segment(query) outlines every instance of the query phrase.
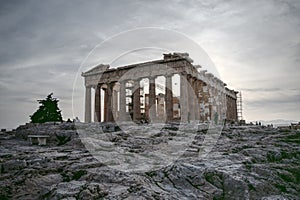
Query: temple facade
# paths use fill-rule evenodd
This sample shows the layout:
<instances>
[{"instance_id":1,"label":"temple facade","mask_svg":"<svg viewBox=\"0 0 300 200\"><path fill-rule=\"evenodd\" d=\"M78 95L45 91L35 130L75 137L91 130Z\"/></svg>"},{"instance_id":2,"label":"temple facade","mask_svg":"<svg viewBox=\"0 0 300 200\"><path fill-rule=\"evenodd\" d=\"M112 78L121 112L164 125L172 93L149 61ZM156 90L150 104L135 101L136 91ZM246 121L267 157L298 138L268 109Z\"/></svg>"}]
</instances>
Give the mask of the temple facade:
<instances>
[{"instance_id":1,"label":"temple facade","mask_svg":"<svg viewBox=\"0 0 300 200\"><path fill-rule=\"evenodd\" d=\"M86 72L82 73L85 81L85 122L99 122L130 121L139 122L143 121L152 122L171 122L175 121L186 122L194 121L199 122L211 122L217 124L225 120L231 122L237 121L237 92L227 88L225 83L206 70L202 70L201 66L192 64L193 62L187 53L172 53L164 55L163 59L113 68L108 65L99 65Z\"/></svg>"}]
</instances>

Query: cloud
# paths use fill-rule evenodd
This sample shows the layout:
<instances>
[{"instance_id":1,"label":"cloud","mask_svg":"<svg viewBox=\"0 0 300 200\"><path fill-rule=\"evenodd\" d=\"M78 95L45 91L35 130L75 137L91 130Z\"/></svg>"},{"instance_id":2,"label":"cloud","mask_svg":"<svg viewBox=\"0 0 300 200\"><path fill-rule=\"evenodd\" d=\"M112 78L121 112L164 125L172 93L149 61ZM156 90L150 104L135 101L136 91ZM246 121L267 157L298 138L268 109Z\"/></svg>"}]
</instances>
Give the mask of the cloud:
<instances>
[{"instance_id":1,"label":"cloud","mask_svg":"<svg viewBox=\"0 0 300 200\"><path fill-rule=\"evenodd\" d=\"M288 118L300 119L296 109L299 90L300 25L300 2L296 0L292 1L223 1L219 0L193 1L178 0L174 1L118 1L47 1L39 2L30 0L28 1L6 1L1 3L0 12L0 89L1 126L13 127L28 120L27 115L32 113L36 107L35 100L39 98L44 98L48 93L52 92L61 99L61 106L65 117L71 117L70 98L75 76L82 61L92 49L96 45L113 35L123 31L140 27L160 27L181 32L200 44L216 65L222 80L234 89L244 90L243 95L250 110L259 110L261 106L270 107L266 112L278 112ZM250 111L244 115L253 119L263 114ZM94 56L94 62L104 60L105 55ZM272 93L269 99L260 98L266 93ZM82 86L78 91L83 92L83 83L79 76ZM107 48L107 55L115 50ZM277 105L286 102L284 108ZM161 45L168 40L162 38ZM273 116L265 112L266 118ZM124 59L122 63L131 61ZM141 36L137 41L143 41Z\"/></svg>"}]
</instances>

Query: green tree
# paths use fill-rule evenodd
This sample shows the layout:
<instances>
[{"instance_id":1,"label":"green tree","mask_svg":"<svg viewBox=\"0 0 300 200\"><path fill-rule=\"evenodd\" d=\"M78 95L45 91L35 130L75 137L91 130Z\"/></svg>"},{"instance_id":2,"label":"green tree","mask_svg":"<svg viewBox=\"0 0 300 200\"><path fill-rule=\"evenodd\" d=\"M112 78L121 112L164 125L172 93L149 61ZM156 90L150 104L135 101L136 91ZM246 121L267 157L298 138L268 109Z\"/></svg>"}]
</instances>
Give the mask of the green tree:
<instances>
[{"instance_id":1,"label":"green tree","mask_svg":"<svg viewBox=\"0 0 300 200\"><path fill-rule=\"evenodd\" d=\"M53 93L52 93L48 95L46 99L42 100L37 100L39 104L41 104L38 110L32 115L30 117L32 123L41 123L57 121L62 121L61 111L58 107L58 104L59 100L56 100L58 99L52 97Z\"/></svg>"}]
</instances>

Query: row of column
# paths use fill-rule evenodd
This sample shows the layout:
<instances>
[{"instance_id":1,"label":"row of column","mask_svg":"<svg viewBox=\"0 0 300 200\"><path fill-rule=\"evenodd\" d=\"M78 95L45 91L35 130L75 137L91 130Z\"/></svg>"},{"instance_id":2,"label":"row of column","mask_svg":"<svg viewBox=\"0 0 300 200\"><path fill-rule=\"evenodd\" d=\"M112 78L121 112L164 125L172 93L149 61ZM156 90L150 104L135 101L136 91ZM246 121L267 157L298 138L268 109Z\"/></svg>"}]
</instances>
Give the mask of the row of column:
<instances>
[{"instance_id":1,"label":"row of column","mask_svg":"<svg viewBox=\"0 0 300 200\"><path fill-rule=\"evenodd\" d=\"M112 104L113 102L112 96L113 91L114 83L109 83L111 84L106 84L106 88L103 88L99 85L93 87L91 86L87 86L86 88L85 101L85 122L91 122L92 111L91 106L91 88L95 88L95 104L94 121L101 121L101 89L105 90L104 91L104 117L104 121L113 121L113 109L116 109L116 106Z\"/></svg>"},{"instance_id":2,"label":"row of column","mask_svg":"<svg viewBox=\"0 0 300 200\"><path fill-rule=\"evenodd\" d=\"M105 83L106 87L102 87L101 85L94 86L95 90L95 106L94 121L101 122L101 89L105 90L104 91L104 117L103 121L108 122L112 122L116 118L117 106L118 101L115 99L116 94L113 95L113 88L116 82L106 84ZM167 121L173 121L173 104L172 81L172 76L166 76L165 99ZM140 82L141 78L134 81L132 98L133 104L133 121L137 121L141 120L141 114L140 91ZM156 115L156 109L153 108L156 106L156 96L155 77L150 77L149 80L149 109L146 113L148 119L155 119ZM119 105L119 109L118 120L123 121L128 120L128 114L126 111L126 85L127 81L120 81L120 89L119 98L120 96ZM92 86L86 86L85 103L85 122L91 122L92 118L91 117L92 112L91 105L91 90Z\"/></svg>"},{"instance_id":3,"label":"row of column","mask_svg":"<svg viewBox=\"0 0 300 200\"><path fill-rule=\"evenodd\" d=\"M157 115L156 110L156 93L155 78L157 77L149 77L149 93L148 108L150 109L145 110L145 114L148 121L155 120ZM167 122L171 122L173 119L173 103L172 82L172 76L166 76L165 89L165 108L166 118ZM140 92L140 80L142 79L139 79L134 81L133 92L133 99L132 97L133 103L133 121L140 121L141 119L141 113ZM126 115L126 104L121 106L125 107L125 109L124 110L120 110L120 116L125 115ZM124 96L120 95L120 104L121 104L127 101L124 97ZM126 88L125 87L126 82L120 84L124 86L120 88L120 92L125 90ZM125 120L124 118L121 120Z\"/></svg>"},{"instance_id":4,"label":"row of column","mask_svg":"<svg viewBox=\"0 0 300 200\"><path fill-rule=\"evenodd\" d=\"M210 120L210 106L209 99L210 95L207 89L207 84L201 80L198 79L189 75L182 75L181 78L181 92L180 94L181 98L180 102L181 110L181 121L183 122L194 121L200 121L204 122L205 121Z\"/></svg>"},{"instance_id":5,"label":"row of column","mask_svg":"<svg viewBox=\"0 0 300 200\"><path fill-rule=\"evenodd\" d=\"M219 113L219 120L224 111L224 107L229 107L232 111L234 104L233 99L225 99L225 95L220 94L220 91L208 85L204 82L187 74L180 74L180 116L182 122L195 121L208 121L214 119L214 114ZM95 86L95 106L94 121L101 122L101 89L104 89L104 103L103 114L104 118L103 121L108 122L115 121L117 117L119 121L127 121L129 115L126 110L126 85L127 81L119 81L120 86L119 93L119 101L117 100L116 96L117 96L113 89L116 82L109 83L105 84L106 86L99 85ZM169 122L173 121L173 104L172 81L172 75L167 75L165 83L165 105L166 121ZM145 115L148 120L155 119L157 115L155 107L156 107L156 94L155 77L149 77L149 91L148 110L145 109ZM133 107L132 118L133 121L140 121L142 116L141 114L140 87L140 78L134 81L133 87L132 102ZM85 122L91 122L91 86L86 86L85 105ZM232 114L228 115L226 117L233 118ZM117 112L118 102L119 102L119 112ZM226 101L227 100L227 105L224 105Z\"/></svg>"}]
</instances>

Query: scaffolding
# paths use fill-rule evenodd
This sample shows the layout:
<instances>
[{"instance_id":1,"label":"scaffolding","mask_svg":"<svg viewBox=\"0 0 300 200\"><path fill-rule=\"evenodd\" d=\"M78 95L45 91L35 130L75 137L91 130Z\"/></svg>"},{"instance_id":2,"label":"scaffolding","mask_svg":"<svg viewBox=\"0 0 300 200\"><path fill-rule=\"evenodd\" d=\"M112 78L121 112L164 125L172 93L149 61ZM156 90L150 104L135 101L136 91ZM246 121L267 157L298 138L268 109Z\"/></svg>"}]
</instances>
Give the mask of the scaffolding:
<instances>
[{"instance_id":1,"label":"scaffolding","mask_svg":"<svg viewBox=\"0 0 300 200\"><path fill-rule=\"evenodd\" d=\"M240 90L237 97L237 111L238 121L239 121L243 120L242 109L243 111L242 104L242 94Z\"/></svg>"}]
</instances>

